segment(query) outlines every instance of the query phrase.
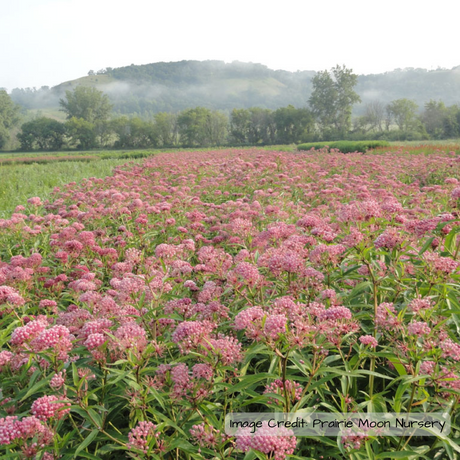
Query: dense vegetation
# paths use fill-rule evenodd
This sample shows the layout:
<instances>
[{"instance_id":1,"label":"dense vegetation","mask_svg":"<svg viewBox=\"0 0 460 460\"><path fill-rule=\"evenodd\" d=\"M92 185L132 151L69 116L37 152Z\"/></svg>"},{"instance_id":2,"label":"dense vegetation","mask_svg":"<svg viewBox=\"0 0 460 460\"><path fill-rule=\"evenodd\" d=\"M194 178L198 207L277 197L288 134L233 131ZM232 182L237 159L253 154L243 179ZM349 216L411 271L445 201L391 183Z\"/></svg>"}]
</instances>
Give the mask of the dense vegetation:
<instances>
[{"instance_id":1,"label":"dense vegetation","mask_svg":"<svg viewBox=\"0 0 460 460\"><path fill-rule=\"evenodd\" d=\"M456 106L446 107L441 103L429 102L421 116L408 110L411 106L407 100L395 101L386 108L385 119L379 119L377 113L371 112L357 119L351 124L350 107L344 107L342 114L333 107L328 114L313 107L300 109L290 106L273 110L256 107L248 109L233 109L229 116L222 112L200 107L185 110L176 114L163 112L155 114L152 120L125 116L109 118L110 103L106 97L104 114L99 114L90 107L66 110L68 120L64 123L45 117L39 117L23 124L17 136L22 151L41 150L112 148L152 148L263 145L292 144L323 141L328 144L341 139L348 139L355 142L361 140L400 140L460 138L460 109ZM85 110L89 115L80 116ZM392 121L399 126L391 126ZM85 90L90 88L78 87Z\"/></svg>"},{"instance_id":2,"label":"dense vegetation","mask_svg":"<svg viewBox=\"0 0 460 460\"><path fill-rule=\"evenodd\" d=\"M337 141L335 142L325 142L307 143L301 144L297 146L298 150L319 150L327 148L330 149L334 149L342 153L361 152L363 153L369 150L379 148L386 147L390 146L389 142L385 141Z\"/></svg>"},{"instance_id":3,"label":"dense vegetation","mask_svg":"<svg viewBox=\"0 0 460 460\"><path fill-rule=\"evenodd\" d=\"M362 100L356 90L358 76L344 66L337 66L329 71L318 72L311 80L312 91L308 100L308 107L300 108L291 105L273 110L261 107L235 108L229 113L200 106L183 110L178 113L160 112L152 114L150 118L116 116L113 111L116 101L94 87L81 85L72 90L66 90L59 104L67 119L65 125L48 117L38 116L23 123L17 138L22 150L41 150L108 148L202 147L228 145L270 145L324 141L378 139L387 140L436 139L460 137L460 109L458 105L447 106L441 101L429 100L419 115L417 103L406 98L396 99L385 105L378 101L367 104L363 115L352 118L353 107ZM3 91L0 103L0 116L3 121L0 127L0 147L6 145L10 132L17 123L19 107ZM167 81L170 75L164 70L171 68L152 65L155 72L151 73L151 67L146 66L141 73L138 67L106 71L100 76L116 75L120 78L134 70L138 80L148 80L148 76ZM174 82L189 81L196 70L196 65L187 67ZM257 67L256 75L262 76L269 70ZM221 68L216 74L223 75Z\"/></svg>"},{"instance_id":4,"label":"dense vegetation","mask_svg":"<svg viewBox=\"0 0 460 460\"><path fill-rule=\"evenodd\" d=\"M149 460L301 460L459 459L460 352L460 287L459 236L460 164L455 154L438 152L427 156L389 152L368 155L319 152L278 152L254 149L154 155L142 164L115 167L114 175L61 185L47 201L34 195L0 222L0 446L4 460L140 459ZM428 428L424 436L392 437L369 431L343 432L337 437L298 438L290 429L281 437L265 432L263 439L244 430L229 436L224 435L224 415L235 412L296 412L380 412L416 413L444 412L453 422L450 436Z\"/></svg>"},{"instance_id":5,"label":"dense vegetation","mask_svg":"<svg viewBox=\"0 0 460 460\"><path fill-rule=\"evenodd\" d=\"M135 65L114 69L109 68L90 72L88 76L52 88L26 89L15 88L11 94L14 101L25 108L42 109L57 107L66 90L73 90L77 85L93 86L109 95L117 113L145 117L161 112L176 112L193 107L201 106L214 110L230 111L234 108L244 108L257 107L275 109L289 105L302 108L313 91L312 79L317 73L313 71L290 72L279 70L272 70L263 65L237 62L226 64L220 61L183 61L142 65ZM447 105L457 104L460 85L460 68L440 69L429 71L422 69L402 69L375 75L358 75L356 90L363 103L354 107L354 115L363 115L367 104L377 101L384 105L394 100L405 98L415 101L420 108L430 100L442 100Z\"/></svg>"}]
</instances>

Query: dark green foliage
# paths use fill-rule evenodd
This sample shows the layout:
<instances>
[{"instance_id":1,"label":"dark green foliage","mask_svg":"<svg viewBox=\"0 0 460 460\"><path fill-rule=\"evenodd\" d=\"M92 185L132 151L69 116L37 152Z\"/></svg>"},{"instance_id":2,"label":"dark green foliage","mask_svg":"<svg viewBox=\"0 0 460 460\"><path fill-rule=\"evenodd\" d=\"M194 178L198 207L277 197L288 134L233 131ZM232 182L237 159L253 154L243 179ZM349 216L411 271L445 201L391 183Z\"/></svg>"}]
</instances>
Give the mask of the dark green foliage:
<instances>
[{"instance_id":1,"label":"dark green foliage","mask_svg":"<svg viewBox=\"0 0 460 460\"><path fill-rule=\"evenodd\" d=\"M457 104L446 108L444 102L440 101L431 100L425 104L425 108L420 118L430 138L435 139L452 138L460 136L460 108Z\"/></svg>"},{"instance_id":2,"label":"dark green foliage","mask_svg":"<svg viewBox=\"0 0 460 460\"><path fill-rule=\"evenodd\" d=\"M394 100L387 107L387 111L391 119L393 119L396 124L401 131L405 131L416 130L416 129L420 122L417 118L417 112L418 108L417 104L413 101L405 98L402 99Z\"/></svg>"},{"instance_id":3,"label":"dark green foliage","mask_svg":"<svg viewBox=\"0 0 460 460\"><path fill-rule=\"evenodd\" d=\"M178 130L181 143L185 146L190 147L197 146L202 147L207 146L220 145L225 143L227 131L228 119L225 115L219 112L210 110L203 107L197 107L195 108L186 110L180 113L177 119Z\"/></svg>"},{"instance_id":4,"label":"dark green foliage","mask_svg":"<svg viewBox=\"0 0 460 460\"><path fill-rule=\"evenodd\" d=\"M65 126L61 123L52 119L44 117L40 117L22 125L21 130L17 137L21 144L21 150L33 150L37 149L42 150L57 150L61 149L64 143L64 139L66 132Z\"/></svg>"},{"instance_id":5,"label":"dark green foliage","mask_svg":"<svg viewBox=\"0 0 460 460\"><path fill-rule=\"evenodd\" d=\"M191 107L202 106L210 109L231 111L235 107L248 108L252 106L274 109L292 104L296 107L302 106L312 93L312 79L317 72L311 71L288 72L280 70L274 71L260 64L233 62L227 64L221 61L183 61L179 62L162 62L140 66L135 65L95 72L104 76L97 82L94 76L85 78L84 85L95 85L109 96L117 113L147 117L159 112L177 112ZM433 70L406 68L380 74L359 76L355 90L361 97L363 104L355 105L353 109L354 115L365 115L367 104L378 100L384 105L401 98L413 99L421 108L430 100L442 100L447 105L459 103L460 73L457 69L441 69ZM59 106L59 98L64 98L66 89L81 82L79 80L49 88L45 86L40 88L14 88L10 95L14 102L28 109L40 109Z\"/></svg>"},{"instance_id":6,"label":"dark green foliage","mask_svg":"<svg viewBox=\"0 0 460 460\"><path fill-rule=\"evenodd\" d=\"M353 105L361 101L359 95L353 90L357 83L358 76L344 66L335 66L329 73L327 70L318 73L312 78L313 90L308 102L324 136L328 138L345 138L351 128L351 115Z\"/></svg>"},{"instance_id":7,"label":"dark green foliage","mask_svg":"<svg viewBox=\"0 0 460 460\"><path fill-rule=\"evenodd\" d=\"M112 105L107 95L93 87L77 86L74 91L66 91L66 100L62 99L59 102L68 119L70 119L74 117L83 119L91 123L108 119L112 110Z\"/></svg>"},{"instance_id":8,"label":"dark green foliage","mask_svg":"<svg viewBox=\"0 0 460 460\"><path fill-rule=\"evenodd\" d=\"M314 132L314 118L312 113L308 108L296 109L294 106L290 105L287 107L277 109L274 113L274 120L276 127L276 142L278 143L285 144L296 143L302 140L304 136Z\"/></svg>"},{"instance_id":9,"label":"dark green foliage","mask_svg":"<svg viewBox=\"0 0 460 460\"><path fill-rule=\"evenodd\" d=\"M120 117L113 120L111 124L113 131L118 137L118 139L115 143L115 147L145 148L146 147L157 146L157 138L153 124L141 119L137 117L129 119L126 117Z\"/></svg>"},{"instance_id":10,"label":"dark green foliage","mask_svg":"<svg viewBox=\"0 0 460 460\"><path fill-rule=\"evenodd\" d=\"M96 128L94 124L82 118L72 117L65 125L66 129L74 144L79 148L84 149L88 149L95 148L97 145Z\"/></svg>"},{"instance_id":11,"label":"dark green foliage","mask_svg":"<svg viewBox=\"0 0 460 460\"><path fill-rule=\"evenodd\" d=\"M178 136L177 115L171 113L161 112L154 115L154 125L157 143L161 146L165 146L170 147L178 145Z\"/></svg>"},{"instance_id":12,"label":"dark green foliage","mask_svg":"<svg viewBox=\"0 0 460 460\"><path fill-rule=\"evenodd\" d=\"M20 108L12 101L10 97L5 90L0 90L0 149L4 147L8 141L10 137L9 130L19 122L19 114Z\"/></svg>"},{"instance_id":13,"label":"dark green foliage","mask_svg":"<svg viewBox=\"0 0 460 460\"><path fill-rule=\"evenodd\" d=\"M326 142L306 143L298 145L297 150L309 150L313 149L318 150L326 148L333 149L338 149L341 153L361 152L363 153L369 150L379 147L386 147L390 145L388 141L379 141L372 140L368 141L348 141Z\"/></svg>"}]
</instances>

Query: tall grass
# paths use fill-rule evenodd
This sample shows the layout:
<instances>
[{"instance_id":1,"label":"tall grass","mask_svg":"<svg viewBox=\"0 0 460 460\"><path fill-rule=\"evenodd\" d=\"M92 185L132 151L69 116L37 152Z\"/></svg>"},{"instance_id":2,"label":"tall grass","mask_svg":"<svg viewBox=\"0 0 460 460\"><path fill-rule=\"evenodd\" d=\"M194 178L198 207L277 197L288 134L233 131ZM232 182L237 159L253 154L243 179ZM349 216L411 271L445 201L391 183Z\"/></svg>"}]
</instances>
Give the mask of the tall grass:
<instances>
[{"instance_id":1,"label":"tall grass","mask_svg":"<svg viewBox=\"0 0 460 460\"><path fill-rule=\"evenodd\" d=\"M4 218L10 215L17 205L24 205L30 196L38 196L43 200L47 200L54 188L70 182L78 182L85 178L91 177L102 178L111 175L114 167L124 164L129 161L125 158L117 159L99 159L88 162L76 161L24 164L0 164L0 218ZM137 163L142 161L142 158L131 160Z\"/></svg>"}]
</instances>

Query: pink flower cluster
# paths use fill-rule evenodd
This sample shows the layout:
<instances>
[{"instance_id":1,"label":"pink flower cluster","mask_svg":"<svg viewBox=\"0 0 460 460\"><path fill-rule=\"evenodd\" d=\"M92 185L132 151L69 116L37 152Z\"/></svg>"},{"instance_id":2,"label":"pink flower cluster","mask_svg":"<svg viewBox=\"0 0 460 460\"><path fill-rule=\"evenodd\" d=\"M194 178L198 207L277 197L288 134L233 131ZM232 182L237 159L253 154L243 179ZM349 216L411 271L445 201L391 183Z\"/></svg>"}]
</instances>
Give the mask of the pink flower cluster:
<instances>
[{"instance_id":1,"label":"pink flower cluster","mask_svg":"<svg viewBox=\"0 0 460 460\"><path fill-rule=\"evenodd\" d=\"M31 410L32 414L41 420L45 421L51 418L55 418L60 419L64 416L70 412L71 402L58 402L61 398L54 395L49 396L45 395L35 400L32 405Z\"/></svg>"},{"instance_id":2,"label":"pink flower cluster","mask_svg":"<svg viewBox=\"0 0 460 460\"><path fill-rule=\"evenodd\" d=\"M147 421L140 421L136 427L132 429L128 435L128 440L127 447L130 449L137 449L141 451L145 454L147 454L149 450L149 446L152 439L158 440L160 433L156 431L157 426L151 422Z\"/></svg>"},{"instance_id":3,"label":"pink flower cluster","mask_svg":"<svg viewBox=\"0 0 460 460\"><path fill-rule=\"evenodd\" d=\"M33 444L38 448L42 448L51 443L54 436L53 432L35 416L24 417L21 421L15 416L8 416L4 418L0 418L0 445L7 445L19 442L19 441L23 442L34 437L37 441Z\"/></svg>"},{"instance_id":4,"label":"pink flower cluster","mask_svg":"<svg viewBox=\"0 0 460 460\"><path fill-rule=\"evenodd\" d=\"M303 388L299 383L291 380L286 380L283 385L283 380L277 378L275 381L265 387L264 394L271 393L279 394L284 397L285 392L291 401L294 402L300 400L302 394ZM269 402L274 404L279 402L276 398L269 398Z\"/></svg>"},{"instance_id":5,"label":"pink flower cluster","mask_svg":"<svg viewBox=\"0 0 460 460\"><path fill-rule=\"evenodd\" d=\"M283 460L289 455L293 454L296 446L297 442L292 430L282 427L274 429L269 427L267 422L262 422L262 427L257 429L255 433L251 435L251 428L247 428L239 429L236 435L236 448L246 453L252 449L257 450L266 454L270 454L274 460Z\"/></svg>"}]
</instances>

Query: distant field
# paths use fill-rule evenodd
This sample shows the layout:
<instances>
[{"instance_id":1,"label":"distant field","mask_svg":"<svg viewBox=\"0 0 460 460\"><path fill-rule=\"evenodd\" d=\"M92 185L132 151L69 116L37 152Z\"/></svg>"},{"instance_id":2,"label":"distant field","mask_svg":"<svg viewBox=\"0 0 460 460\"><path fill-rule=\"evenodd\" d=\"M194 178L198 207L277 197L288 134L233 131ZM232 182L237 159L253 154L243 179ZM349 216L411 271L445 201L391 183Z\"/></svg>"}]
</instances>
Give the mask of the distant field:
<instances>
[{"instance_id":1,"label":"distant field","mask_svg":"<svg viewBox=\"0 0 460 460\"><path fill-rule=\"evenodd\" d=\"M389 149L387 146L375 149L380 152L391 150L392 151L402 150L404 152L418 154L445 153L454 152L458 154L460 153L460 139L455 139L451 140L440 140L422 141L392 142Z\"/></svg>"},{"instance_id":2,"label":"distant field","mask_svg":"<svg viewBox=\"0 0 460 460\"><path fill-rule=\"evenodd\" d=\"M85 178L94 177L101 178L111 175L114 167L130 162L140 162L148 156L159 154L160 150L149 150L91 151L84 151L0 153L0 219L10 215L17 205L25 205L29 197L38 196L45 201L50 195L55 187L59 187L70 182L78 182ZM397 142L391 143L390 147L382 147L379 152L400 150L416 154L426 154L453 151L460 154L460 140L438 141L410 142ZM281 145L277 146L266 146L262 149L274 151L295 151L295 145ZM168 149L173 152L179 149ZM211 149L196 149L204 151Z\"/></svg>"},{"instance_id":3,"label":"distant field","mask_svg":"<svg viewBox=\"0 0 460 460\"><path fill-rule=\"evenodd\" d=\"M12 213L17 205L25 205L29 197L38 196L44 200L49 197L55 187L59 187L70 182L78 182L85 178L93 177L102 178L111 175L114 167L130 162L140 162L146 157L157 153L153 151L112 152L63 152L19 154L0 154L0 218L4 218Z\"/></svg>"}]
</instances>

